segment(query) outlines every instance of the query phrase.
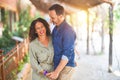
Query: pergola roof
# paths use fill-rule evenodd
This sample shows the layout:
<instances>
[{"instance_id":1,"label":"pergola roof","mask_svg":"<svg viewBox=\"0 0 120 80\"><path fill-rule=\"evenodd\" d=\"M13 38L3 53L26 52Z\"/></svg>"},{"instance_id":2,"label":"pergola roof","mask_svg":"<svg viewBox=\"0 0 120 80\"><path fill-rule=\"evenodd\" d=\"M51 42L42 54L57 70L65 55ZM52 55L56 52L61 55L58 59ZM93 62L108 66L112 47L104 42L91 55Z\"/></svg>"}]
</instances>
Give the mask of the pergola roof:
<instances>
[{"instance_id":1,"label":"pergola roof","mask_svg":"<svg viewBox=\"0 0 120 80\"><path fill-rule=\"evenodd\" d=\"M77 8L81 9L85 9L93 7L102 3L104 2L100 0L57 0L59 1L74 7Z\"/></svg>"},{"instance_id":2,"label":"pergola roof","mask_svg":"<svg viewBox=\"0 0 120 80\"><path fill-rule=\"evenodd\" d=\"M5 8L15 12L17 12L17 4L18 0L0 0L0 8Z\"/></svg>"},{"instance_id":3,"label":"pergola roof","mask_svg":"<svg viewBox=\"0 0 120 80\"><path fill-rule=\"evenodd\" d=\"M53 4L57 3L63 5L65 8L67 13L75 12L77 10L82 10L80 9L85 10L87 10L85 9L91 8L95 6L99 5L105 2L108 2L108 0L30 0L37 9L47 13L49 7Z\"/></svg>"}]
</instances>

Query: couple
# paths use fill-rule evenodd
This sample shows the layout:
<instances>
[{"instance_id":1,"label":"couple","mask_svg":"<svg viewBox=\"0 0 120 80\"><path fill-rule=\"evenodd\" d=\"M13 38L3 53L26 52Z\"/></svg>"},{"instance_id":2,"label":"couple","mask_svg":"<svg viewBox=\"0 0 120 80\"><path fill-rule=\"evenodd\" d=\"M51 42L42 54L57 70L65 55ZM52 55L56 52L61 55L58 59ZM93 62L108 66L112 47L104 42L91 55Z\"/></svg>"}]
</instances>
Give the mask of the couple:
<instances>
[{"instance_id":1,"label":"couple","mask_svg":"<svg viewBox=\"0 0 120 80\"><path fill-rule=\"evenodd\" d=\"M30 44L29 46L30 62L33 70L32 75L32 80L71 80L71 78L73 74L75 65L74 58L74 44L76 37L76 35L74 31L70 25L65 21L65 14L64 9L61 5L57 4L53 4L49 9L49 15L51 19L52 23L56 25L52 33L52 37L50 33L49 25L44 19L40 18L37 19L32 22L30 27L29 36Z\"/></svg>"}]
</instances>

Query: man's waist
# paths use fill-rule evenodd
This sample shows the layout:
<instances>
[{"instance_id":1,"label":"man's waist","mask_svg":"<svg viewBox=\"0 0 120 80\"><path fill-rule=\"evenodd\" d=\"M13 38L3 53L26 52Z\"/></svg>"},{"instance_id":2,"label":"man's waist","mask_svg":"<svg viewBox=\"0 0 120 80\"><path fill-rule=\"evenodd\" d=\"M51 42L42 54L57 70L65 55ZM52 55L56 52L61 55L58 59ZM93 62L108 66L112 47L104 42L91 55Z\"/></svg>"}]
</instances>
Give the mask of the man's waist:
<instances>
[{"instance_id":1,"label":"man's waist","mask_svg":"<svg viewBox=\"0 0 120 80\"><path fill-rule=\"evenodd\" d=\"M66 66L75 67L75 65L74 61L68 61L68 64L67 62ZM59 65L60 61L56 62L58 61L54 61L54 68L55 68Z\"/></svg>"},{"instance_id":2,"label":"man's waist","mask_svg":"<svg viewBox=\"0 0 120 80\"><path fill-rule=\"evenodd\" d=\"M44 62L39 63L42 65L53 65L53 63L49 63L45 62L47 63Z\"/></svg>"}]
</instances>

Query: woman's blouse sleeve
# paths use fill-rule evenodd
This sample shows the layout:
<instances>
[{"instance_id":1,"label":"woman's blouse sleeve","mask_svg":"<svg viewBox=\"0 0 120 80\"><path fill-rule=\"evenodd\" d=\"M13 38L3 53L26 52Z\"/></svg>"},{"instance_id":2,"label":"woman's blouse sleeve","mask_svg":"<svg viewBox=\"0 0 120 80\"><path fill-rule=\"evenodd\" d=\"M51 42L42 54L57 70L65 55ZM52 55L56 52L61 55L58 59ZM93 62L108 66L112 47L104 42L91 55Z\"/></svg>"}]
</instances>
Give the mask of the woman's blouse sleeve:
<instances>
[{"instance_id":1,"label":"woman's blouse sleeve","mask_svg":"<svg viewBox=\"0 0 120 80\"><path fill-rule=\"evenodd\" d=\"M30 59L31 67L36 71L38 72L36 73L41 73L39 72L43 71L42 67L40 66L38 62L37 57L35 54L35 52L33 48L35 46L31 45L29 47L29 51Z\"/></svg>"}]
</instances>

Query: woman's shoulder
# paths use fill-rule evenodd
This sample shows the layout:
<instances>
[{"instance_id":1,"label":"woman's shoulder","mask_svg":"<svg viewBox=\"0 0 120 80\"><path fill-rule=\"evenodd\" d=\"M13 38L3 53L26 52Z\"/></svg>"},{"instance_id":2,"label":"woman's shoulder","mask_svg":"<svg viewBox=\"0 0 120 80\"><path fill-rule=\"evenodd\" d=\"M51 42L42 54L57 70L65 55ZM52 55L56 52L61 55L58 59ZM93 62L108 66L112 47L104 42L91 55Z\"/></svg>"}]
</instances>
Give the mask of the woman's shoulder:
<instances>
[{"instance_id":1,"label":"woman's shoulder","mask_svg":"<svg viewBox=\"0 0 120 80\"><path fill-rule=\"evenodd\" d=\"M30 42L29 46L31 46L31 47L35 45L37 42L37 38L35 39L34 40Z\"/></svg>"}]
</instances>

